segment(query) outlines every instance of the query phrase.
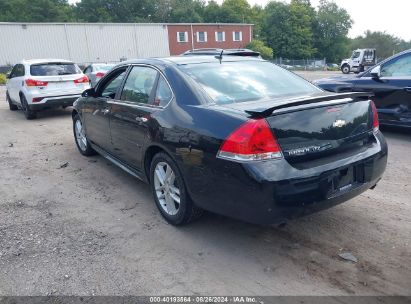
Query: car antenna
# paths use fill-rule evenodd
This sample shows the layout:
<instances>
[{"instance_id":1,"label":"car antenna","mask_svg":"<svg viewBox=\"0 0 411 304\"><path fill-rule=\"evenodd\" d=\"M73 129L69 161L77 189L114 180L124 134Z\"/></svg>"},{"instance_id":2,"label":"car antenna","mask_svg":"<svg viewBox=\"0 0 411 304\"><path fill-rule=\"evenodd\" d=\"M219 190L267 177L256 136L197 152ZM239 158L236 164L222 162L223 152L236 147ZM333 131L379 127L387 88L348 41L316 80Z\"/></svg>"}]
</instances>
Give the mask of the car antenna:
<instances>
[{"instance_id":1,"label":"car antenna","mask_svg":"<svg viewBox=\"0 0 411 304\"><path fill-rule=\"evenodd\" d=\"M222 61L222 57L224 50L225 49L222 49L218 58L221 65Z\"/></svg>"}]
</instances>

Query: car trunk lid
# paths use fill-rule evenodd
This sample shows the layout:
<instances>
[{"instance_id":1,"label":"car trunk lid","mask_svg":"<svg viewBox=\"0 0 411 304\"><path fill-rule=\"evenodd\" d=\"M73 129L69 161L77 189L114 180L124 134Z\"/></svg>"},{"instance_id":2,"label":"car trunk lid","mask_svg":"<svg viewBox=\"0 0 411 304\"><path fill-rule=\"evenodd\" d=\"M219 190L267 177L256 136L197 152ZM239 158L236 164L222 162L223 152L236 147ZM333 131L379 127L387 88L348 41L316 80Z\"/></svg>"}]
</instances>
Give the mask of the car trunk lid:
<instances>
[{"instance_id":1,"label":"car trunk lid","mask_svg":"<svg viewBox=\"0 0 411 304\"><path fill-rule=\"evenodd\" d=\"M266 105L255 103L251 106L246 103L241 104L225 105L237 109L241 108L253 118L265 118L274 134L286 160L297 167L303 167L319 165L332 159L343 158L359 152L364 149L374 141L372 120L373 120L372 110L368 94L358 93L350 94L319 94L315 96L301 97L274 103L266 102Z\"/></svg>"}]
</instances>

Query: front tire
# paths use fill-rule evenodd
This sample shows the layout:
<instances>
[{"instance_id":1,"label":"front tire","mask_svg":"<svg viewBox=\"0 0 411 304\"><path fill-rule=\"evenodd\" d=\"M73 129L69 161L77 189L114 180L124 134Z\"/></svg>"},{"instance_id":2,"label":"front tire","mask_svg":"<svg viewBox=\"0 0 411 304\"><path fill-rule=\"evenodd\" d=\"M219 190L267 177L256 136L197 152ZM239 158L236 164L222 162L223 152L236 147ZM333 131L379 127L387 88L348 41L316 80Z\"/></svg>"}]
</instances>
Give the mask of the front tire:
<instances>
[{"instance_id":1,"label":"front tire","mask_svg":"<svg viewBox=\"0 0 411 304\"><path fill-rule=\"evenodd\" d=\"M36 118L37 117L37 113L36 112L29 109L28 103L24 95L21 95L20 98L22 109L27 120L31 120Z\"/></svg>"},{"instance_id":2,"label":"front tire","mask_svg":"<svg viewBox=\"0 0 411 304\"><path fill-rule=\"evenodd\" d=\"M183 178L175 162L166 154L161 152L155 155L151 163L150 172L150 184L155 202L161 214L165 219L169 223L176 226L186 224L200 217L203 210L195 206L187 192Z\"/></svg>"},{"instance_id":3,"label":"front tire","mask_svg":"<svg viewBox=\"0 0 411 304\"><path fill-rule=\"evenodd\" d=\"M341 69L342 73L347 74L351 73L350 72L350 66L348 64L344 64L346 65L343 65Z\"/></svg>"},{"instance_id":4,"label":"front tire","mask_svg":"<svg viewBox=\"0 0 411 304\"><path fill-rule=\"evenodd\" d=\"M9 105L9 107L10 111L14 111L18 110L18 109L17 105L13 104L13 102L12 102L8 93L7 91L6 93L6 99Z\"/></svg>"},{"instance_id":5,"label":"front tire","mask_svg":"<svg viewBox=\"0 0 411 304\"><path fill-rule=\"evenodd\" d=\"M73 119L73 132L75 140L76 145L79 151L82 155L87 156L95 155L96 153L94 149L91 146L86 136L84 129L83 124L79 115L80 114L76 114Z\"/></svg>"}]
</instances>

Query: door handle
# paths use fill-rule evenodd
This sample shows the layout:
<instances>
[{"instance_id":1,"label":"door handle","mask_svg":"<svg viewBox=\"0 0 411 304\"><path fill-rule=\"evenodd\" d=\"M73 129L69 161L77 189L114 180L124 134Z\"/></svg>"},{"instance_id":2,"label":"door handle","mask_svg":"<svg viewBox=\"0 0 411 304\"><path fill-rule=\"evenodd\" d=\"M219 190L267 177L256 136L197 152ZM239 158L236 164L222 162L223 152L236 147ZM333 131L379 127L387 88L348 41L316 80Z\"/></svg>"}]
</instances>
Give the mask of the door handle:
<instances>
[{"instance_id":1,"label":"door handle","mask_svg":"<svg viewBox=\"0 0 411 304\"><path fill-rule=\"evenodd\" d=\"M411 87L405 87L404 90L411 93Z\"/></svg>"}]
</instances>

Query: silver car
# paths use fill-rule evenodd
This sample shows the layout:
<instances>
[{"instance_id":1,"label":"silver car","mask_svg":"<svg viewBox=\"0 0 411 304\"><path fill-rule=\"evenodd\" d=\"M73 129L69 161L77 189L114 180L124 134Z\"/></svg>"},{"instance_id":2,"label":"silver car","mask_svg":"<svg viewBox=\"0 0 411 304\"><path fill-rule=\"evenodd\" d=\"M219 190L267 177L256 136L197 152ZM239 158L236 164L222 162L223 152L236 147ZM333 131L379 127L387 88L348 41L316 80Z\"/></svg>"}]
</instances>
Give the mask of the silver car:
<instances>
[{"instance_id":1,"label":"silver car","mask_svg":"<svg viewBox=\"0 0 411 304\"><path fill-rule=\"evenodd\" d=\"M115 66L115 64L97 63L88 66L83 70L84 74L88 76L90 83L91 86L95 86L98 82L107 72L111 70L111 68Z\"/></svg>"}]
</instances>

